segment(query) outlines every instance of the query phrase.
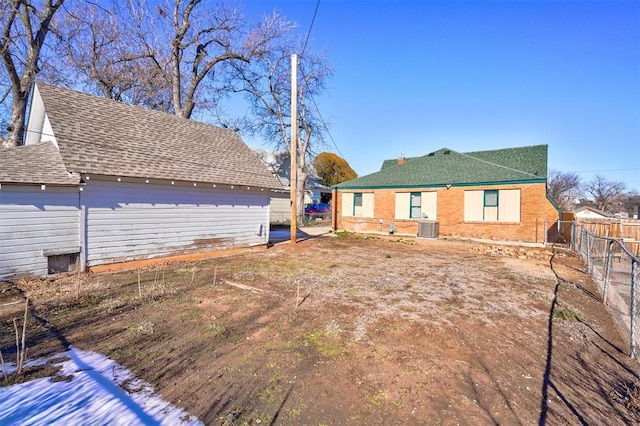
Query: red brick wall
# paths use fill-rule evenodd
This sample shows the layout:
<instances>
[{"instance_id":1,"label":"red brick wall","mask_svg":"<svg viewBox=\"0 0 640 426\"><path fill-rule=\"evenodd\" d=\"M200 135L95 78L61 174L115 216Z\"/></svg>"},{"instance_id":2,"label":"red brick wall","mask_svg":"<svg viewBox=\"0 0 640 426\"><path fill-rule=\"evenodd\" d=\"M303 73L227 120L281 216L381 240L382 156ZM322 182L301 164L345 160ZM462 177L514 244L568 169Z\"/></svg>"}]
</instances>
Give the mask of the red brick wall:
<instances>
[{"instance_id":1,"label":"red brick wall","mask_svg":"<svg viewBox=\"0 0 640 426\"><path fill-rule=\"evenodd\" d=\"M437 218L440 236L450 236L519 241L541 243L545 241L545 220L548 229L558 220L558 213L546 196L546 187L543 182L533 184L509 185L498 185L489 187L473 186L442 188L437 188ZM397 234L410 235L418 235L418 220L395 220L395 191L407 192L406 190L392 189L345 191L343 192L374 192L374 218L342 217L342 191L337 191L334 197L334 227L339 230L362 232L387 233L389 225L393 223ZM464 190L478 190L479 189L521 189L520 223L490 222L464 222ZM412 192L433 191L433 188L411 188Z\"/></svg>"}]
</instances>

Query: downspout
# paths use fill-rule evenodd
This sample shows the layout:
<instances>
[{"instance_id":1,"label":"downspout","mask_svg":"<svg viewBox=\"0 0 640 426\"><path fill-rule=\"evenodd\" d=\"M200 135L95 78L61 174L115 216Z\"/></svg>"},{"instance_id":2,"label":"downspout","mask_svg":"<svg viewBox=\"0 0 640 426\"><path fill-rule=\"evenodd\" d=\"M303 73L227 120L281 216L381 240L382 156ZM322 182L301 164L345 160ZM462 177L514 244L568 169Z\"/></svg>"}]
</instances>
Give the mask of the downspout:
<instances>
[{"instance_id":1,"label":"downspout","mask_svg":"<svg viewBox=\"0 0 640 426\"><path fill-rule=\"evenodd\" d=\"M563 218L562 215L562 211L550 197L549 198L547 181L545 178L545 195L547 199L551 204L554 208L558 214L558 218L556 222L557 224L557 231L559 234L561 230L560 227L560 221L561 223ZM547 234L548 230L545 225L545 235L544 242L545 240L545 245L546 247L548 241ZM546 217L545 219L545 224L546 222Z\"/></svg>"},{"instance_id":2,"label":"downspout","mask_svg":"<svg viewBox=\"0 0 640 426\"><path fill-rule=\"evenodd\" d=\"M84 181L82 173L80 181L78 185L79 190L78 193L79 220L80 251L80 269L83 273L87 271L88 252L88 232L87 227L88 223L87 216L87 211L83 201L83 192L86 186L86 182Z\"/></svg>"}]
</instances>

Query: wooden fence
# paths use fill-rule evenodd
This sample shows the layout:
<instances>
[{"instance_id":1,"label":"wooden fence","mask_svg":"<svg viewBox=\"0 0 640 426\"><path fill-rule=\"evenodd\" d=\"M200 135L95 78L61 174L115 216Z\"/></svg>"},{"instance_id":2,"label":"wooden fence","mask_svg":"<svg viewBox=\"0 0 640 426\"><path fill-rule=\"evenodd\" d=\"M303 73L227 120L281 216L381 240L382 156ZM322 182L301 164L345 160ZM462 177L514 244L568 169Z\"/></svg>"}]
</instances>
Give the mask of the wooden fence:
<instances>
[{"instance_id":1,"label":"wooden fence","mask_svg":"<svg viewBox=\"0 0 640 426\"><path fill-rule=\"evenodd\" d=\"M640 220L634 219L578 219L577 223L593 234L601 236L620 239L629 250L637 256L640 255Z\"/></svg>"}]
</instances>

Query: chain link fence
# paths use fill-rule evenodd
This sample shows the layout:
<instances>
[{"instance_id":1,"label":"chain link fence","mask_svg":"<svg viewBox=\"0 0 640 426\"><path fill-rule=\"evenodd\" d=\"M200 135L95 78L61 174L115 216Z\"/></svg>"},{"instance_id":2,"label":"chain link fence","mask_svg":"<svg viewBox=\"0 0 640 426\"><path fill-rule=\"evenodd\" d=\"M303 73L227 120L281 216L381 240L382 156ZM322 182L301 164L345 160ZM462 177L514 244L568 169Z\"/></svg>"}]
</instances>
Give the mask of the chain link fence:
<instances>
[{"instance_id":1,"label":"chain link fence","mask_svg":"<svg viewBox=\"0 0 640 426\"><path fill-rule=\"evenodd\" d=\"M620 327L629 345L631 358L636 358L639 341L640 323L638 308L639 297L638 288L638 268L639 258L630 250L622 239L598 235L590 231L585 227L573 223L570 240L571 248L581 256L587 265L587 271L597 284L600 295Z\"/></svg>"}]
</instances>

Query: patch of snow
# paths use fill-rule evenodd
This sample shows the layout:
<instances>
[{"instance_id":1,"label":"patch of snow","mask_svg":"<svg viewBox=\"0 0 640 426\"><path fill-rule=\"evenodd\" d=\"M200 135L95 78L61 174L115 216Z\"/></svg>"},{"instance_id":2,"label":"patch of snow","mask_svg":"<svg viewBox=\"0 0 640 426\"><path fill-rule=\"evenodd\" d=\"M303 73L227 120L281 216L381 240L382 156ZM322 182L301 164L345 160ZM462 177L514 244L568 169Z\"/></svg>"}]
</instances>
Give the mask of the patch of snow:
<instances>
[{"instance_id":1,"label":"patch of snow","mask_svg":"<svg viewBox=\"0 0 640 426\"><path fill-rule=\"evenodd\" d=\"M151 385L136 377L128 370L103 355L84 351L71 347L69 351L57 355L47 360L38 360L28 365L42 365L48 361L62 369L55 375L62 380L54 381L50 378L40 378L28 382L0 388L0 424L8 425L62 424L70 425L104 424L119 425L202 425L201 421L181 409L170 404L157 395Z\"/></svg>"}]
</instances>

